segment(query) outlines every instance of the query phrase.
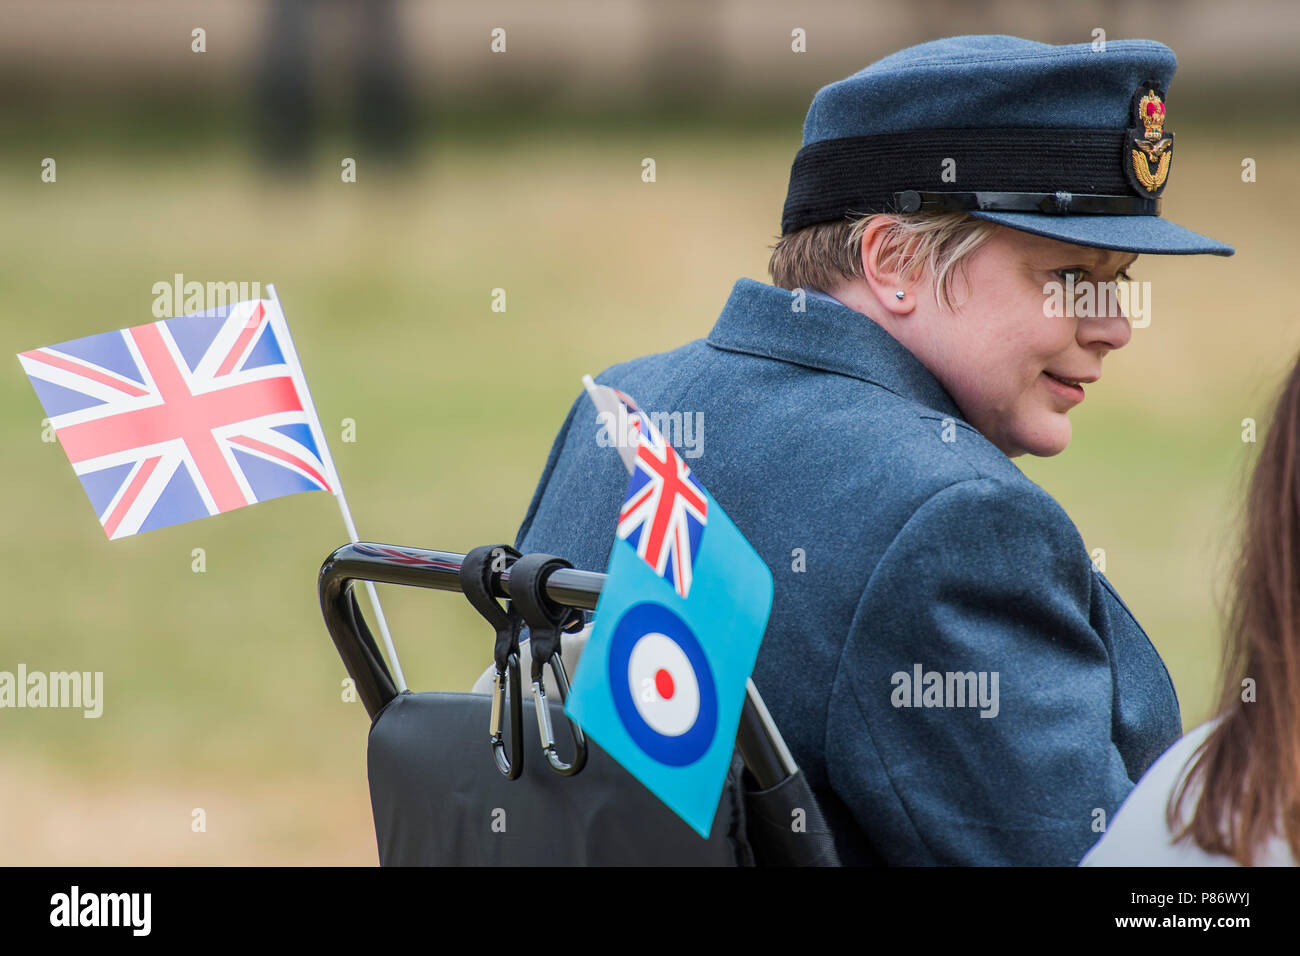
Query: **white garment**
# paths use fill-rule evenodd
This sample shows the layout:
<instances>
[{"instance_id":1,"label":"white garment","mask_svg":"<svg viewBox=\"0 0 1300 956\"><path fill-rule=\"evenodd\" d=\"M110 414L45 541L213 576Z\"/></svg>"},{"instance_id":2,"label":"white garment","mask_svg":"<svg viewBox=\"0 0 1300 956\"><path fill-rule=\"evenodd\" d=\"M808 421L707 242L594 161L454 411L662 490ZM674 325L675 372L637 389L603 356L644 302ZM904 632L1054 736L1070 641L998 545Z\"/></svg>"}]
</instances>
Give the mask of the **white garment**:
<instances>
[{"instance_id":1,"label":"white garment","mask_svg":"<svg viewBox=\"0 0 1300 956\"><path fill-rule=\"evenodd\" d=\"M1170 796L1186 774L1188 761L1218 723L1218 718L1194 729L1181 738L1150 767L1113 817L1103 837L1081 861L1080 866L1236 866L1235 860L1225 855L1208 853L1190 839L1174 844L1165 814ZM1294 866L1298 864L1282 836L1274 836L1254 857L1255 866ZM1189 790L1182 804L1183 823L1187 822L1199 798L1199 784Z\"/></svg>"}]
</instances>

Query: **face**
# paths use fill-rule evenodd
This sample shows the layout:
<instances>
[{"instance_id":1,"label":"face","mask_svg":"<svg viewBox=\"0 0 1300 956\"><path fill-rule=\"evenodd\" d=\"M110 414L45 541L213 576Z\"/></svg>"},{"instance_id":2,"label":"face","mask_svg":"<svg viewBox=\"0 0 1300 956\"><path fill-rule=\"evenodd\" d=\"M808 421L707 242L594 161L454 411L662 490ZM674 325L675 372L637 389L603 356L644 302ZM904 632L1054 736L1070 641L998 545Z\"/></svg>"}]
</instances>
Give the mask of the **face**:
<instances>
[{"instance_id":1,"label":"face","mask_svg":"<svg viewBox=\"0 0 1300 956\"><path fill-rule=\"evenodd\" d=\"M914 311L895 319L897 335L949 391L968 422L1011 458L1025 453L1051 457L1067 448L1071 435L1070 411L1084 400L1086 389L1101 376L1104 355L1129 343L1130 324L1108 283L1125 280L1136 255L1073 245L1000 227L992 237L966 260L966 282L957 266L951 287L952 310L937 305L930 288L918 288Z\"/></svg>"}]
</instances>

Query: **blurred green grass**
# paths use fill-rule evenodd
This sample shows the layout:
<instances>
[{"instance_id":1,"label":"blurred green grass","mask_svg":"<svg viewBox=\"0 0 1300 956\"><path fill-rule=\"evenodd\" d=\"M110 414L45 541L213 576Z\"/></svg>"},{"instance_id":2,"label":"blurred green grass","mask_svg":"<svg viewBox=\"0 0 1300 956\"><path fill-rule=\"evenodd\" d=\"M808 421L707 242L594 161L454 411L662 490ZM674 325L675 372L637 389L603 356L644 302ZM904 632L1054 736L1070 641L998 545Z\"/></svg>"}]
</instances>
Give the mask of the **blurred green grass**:
<instances>
[{"instance_id":1,"label":"blurred green grass","mask_svg":"<svg viewBox=\"0 0 1300 956\"><path fill-rule=\"evenodd\" d=\"M188 280L276 283L363 538L455 550L514 537L553 438L586 372L706 335L738 275L764 279L798 130L623 128L558 136L539 128L515 136L458 138L425 147L409 170L358 157L358 182L339 182L337 159L356 152L330 145L303 181L267 174L241 149L174 150L75 140L56 150L58 183L39 182L40 150L3 152L6 227L0 235L0 324L7 353L149 321L153 284L182 272ZM339 845L341 859L374 859L370 822L313 809L364 793L366 720L359 704L341 702L343 670L321 622L313 585L320 561L347 536L330 497L306 494L112 543L106 541L59 445L41 443L41 409L16 360L0 380L0 434L7 494L0 669L104 671L104 716L95 722L71 711L0 712L6 762L147 788L174 779L200 790L271 781L299 800L299 824L278 837L249 823L246 848L258 862L293 862L321 845ZM1240 441L1241 418L1265 419L1273 389L1297 352L1295 240L1287 224L1295 214L1294 131L1277 129L1248 147L1272 183L1240 183L1240 143L1190 125L1165 207L1169 218L1237 243L1235 260L1140 259L1134 276L1154 283L1153 323L1105 363L1105 376L1073 416L1075 440L1061 457L1017 462L1065 505L1090 548L1105 548L1108 575L1168 662L1189 728L1208 716L1216 682L1220 630L1214 596L1222 588L1236 499L1254 448ZM416 689L466 688L490 660L490 634L469 608L451 596L381 589L408 678ZM656 158L657 183L641 182L641 159ZM206 549L206 573L191 572L192 548ZM342 419L356 420L356 443L340 441ZM506 289L507 312L491 311L493 289ZM176 852L185 862L214 859L203 849Z\"/></svg>"}]
</instances>

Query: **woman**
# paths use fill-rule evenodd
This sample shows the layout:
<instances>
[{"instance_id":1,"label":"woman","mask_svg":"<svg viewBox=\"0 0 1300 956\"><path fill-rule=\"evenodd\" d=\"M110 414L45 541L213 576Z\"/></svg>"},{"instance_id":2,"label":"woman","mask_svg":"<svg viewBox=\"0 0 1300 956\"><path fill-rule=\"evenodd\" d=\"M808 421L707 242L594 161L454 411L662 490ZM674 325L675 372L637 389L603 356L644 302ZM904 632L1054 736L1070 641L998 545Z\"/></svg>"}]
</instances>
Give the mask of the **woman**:
<instances>
[{"instance_id":1,"label":"woman","mask_svg":"<svg viewBox=\"0 0 1300 956\"><path fill-rule=\"evenodd\" d=\"M1113 288L1137 254L1232 254L1232 248L1161 218L1158 197L1170 178L1172 139L1165 127L1164 92L1176 69L1172 50L1148 40L1116 41L1101 56L1087 44L1054 46L1003 36L950 37L893 54L816 93L794 161L769 283L740 278L706 338L615 365L596 379L629 394L646 412L704 424L690 467L773 571L775 596L753 677L834 830L841 860L893 864L1076 864L1096 839L1095 821L1114 813L1147 767L1182 733L1176 695L1159 654L1090 556L1066 511L1014 465L1016 455L1058 455L1071 440L1070 414L1101 375L1104 359L1130 341L1129 322L1115 303L1095 295L1058 309L1053 290ZM519 550L555 553L590 571L606 569L629 479L617 454L600 442L595 408L580 394L557 437L516 541ZM665 535L676 561L694 561L695 538ZM677 499L662 478L665 526ZM642 345L661 345L645 327Z\"/></svg>"},{"instance_id":2,"label":"woman","mask_svg":"<svg viewBox=\"0 0 1300 956\"><path fill-rule=\"evenodd\" d=\"M1115 816L1102 840L1085 858L1082 865L1296 865L1300 855L1300 501L1300 362L1296 364L1283 388L1257 462L1248 495L1225 646L1224 679L1217 717L1187 734L1151 767Z\"/></svg>"}]
</instances>

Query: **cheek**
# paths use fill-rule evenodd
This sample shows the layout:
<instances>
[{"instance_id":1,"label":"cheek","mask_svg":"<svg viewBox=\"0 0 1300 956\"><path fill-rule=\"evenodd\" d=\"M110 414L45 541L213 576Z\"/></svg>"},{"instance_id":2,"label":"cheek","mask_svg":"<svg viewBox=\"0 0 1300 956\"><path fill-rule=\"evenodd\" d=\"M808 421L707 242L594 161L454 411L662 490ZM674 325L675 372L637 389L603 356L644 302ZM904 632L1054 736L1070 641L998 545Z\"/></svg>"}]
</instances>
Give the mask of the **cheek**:
<instances>
[{"instance_id":1,"label":"cheek","mask_svg":"<svg viewBox=\"0 0 1300 956\"><path fill-rule=\"evenodd\" d=\"M1044 338L1042 326L1035 329L1003 329L1002 340L995 349L986 348L983 354L979 380L972 380L971 387L977 390L979 402L993 414L1015 419L1038 415L1052 397L1044 391L1043 372L1073 340L1056 334L1049 338Z\"/></svg>"},{"instance_id":2,"label":"cheek","mask_svg":"<svg viewBox=\"0 0 1300 956\"><path fill-rule=\"evenodd\" d=\"M1002 328L993 342L985 345L981 355L980 387L989 400L1004 408L1017 403L1035 386L1048 358L1041 345L1022 330L1011 328Z\"/></svg>"},{"instance_id":3,"label":"cheek","mask_svg":"<svg viewBox=\"0 0 1300 956\"><path fill-rule=\"evenodd\" d=\"M1008 334L1009 343L1008 367L1015 368L1023 386L1028 387L1036 383L1045 369L1058 365L1065 368L1076 367L1079 363L1065 358L1076 345L1077 326L1072 318L1042 315L1041 298L1034 302L1033 311L1029 311L1022 322Z\"/></svg>"},{"instance_id":4,"label":"cheek","mask_svg":"<svg viewBox=\"0 0 1300 956\"><path fill-rule=\"evenodd\" d=\"M976 287L979 291L958 321L961 326L955 348L961 351L953 357L978 369L993 392L1024 389L1053 357L1069 346L1074 333L1061 318L1044 316L1042 292L1029 281L1012 283L1004 278L999 282L988 282Z\"/></svg>"},{"instance_id":5,"label":"cheek","mask_svg":"<svg viewBox=\"0 0 1300 956\"><path fill-rule=\"evenodd\" d=\"M972 270L969 294L958 313L949 317L942 343L936 343L944 357L951 393L972 417L983 419L986 424L1013 428L1026 415L1035 415L1046 399L1041 380L1042 372L1073 345L1075 333L1072 319L1045 315L1043 290L1028 276L1009 277L1008 272L999 270L986 276L979 268Z\"/></svg>"}]
</instances>

